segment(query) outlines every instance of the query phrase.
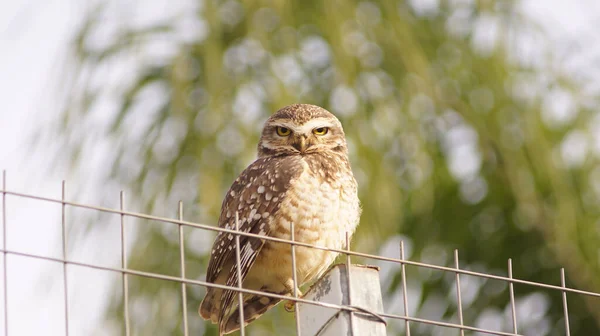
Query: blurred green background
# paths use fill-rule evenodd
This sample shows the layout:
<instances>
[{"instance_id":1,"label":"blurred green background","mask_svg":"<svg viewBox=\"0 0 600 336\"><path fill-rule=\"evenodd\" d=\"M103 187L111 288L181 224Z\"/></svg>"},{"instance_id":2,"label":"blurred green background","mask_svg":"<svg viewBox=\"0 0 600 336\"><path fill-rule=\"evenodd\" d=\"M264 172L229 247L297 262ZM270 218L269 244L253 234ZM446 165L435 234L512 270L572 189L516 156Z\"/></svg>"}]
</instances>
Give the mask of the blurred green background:
<instances>
[{"instance_id":1,"label":"blurred green background","mask_svg":"<svg viewBox=\"0 0 600 336\"><path fill-rule=\"evenodd\" d=\"M568 59L569 53L536 52L541 44L550 42L542 29L516 9L521 1L383 1L181 0L186 5L167 20L109 25L130 15L105 4L88 13L74 43L66 65L65 90L70 96L55 131L74 168L99 139L108 142L105 181L127 187L132 201L147 213L175 217L176 202L183 199L185 220L216 224L223 195L234 179L255 158L255 148L263 121L280 107L299 102L320 105L337 115L345 127L364 212L352 245L355 251L399 257L399 240L405 240L409 259L453 267L453 248L460 251L461 267L488 273L507 275L507 258L512 258L516 278L560 285L559 267L566 267L567 285L600 293L600 189L598 92L587 89L588 79L555 66ZM133 335L182 335L179 286L174 283L130 277ZM408 267L409 297L412 316L457 323L454 275ZM507 284L464 276L462 280L465 324L509 332L512 326ZM174 275L179 275L177 226L146 222L136 226L135 243L128 258L130 268ZM563 310L560 293L517 284L516 291L519 333L529 335L564 335ZM600 299L569 294L571 335L600 335ZM187 277L203 280L213 233L186 229ZM399 265L354 259L358 262L380 265L386 312L403 315ZM293 315L278 307L248 327L248 335L294 335ZM216 327L202 322L196 312L205 289L188 286L188 312L191 335L216 335ZM123 303L118 282L106 315L107 323L123 333ZM412 335L456 335L459 331L412 323ZM109 127L95 128L96 110L111 110ZM388 335L404 335L404 322L390 321ZM99 78L113 78L111 86Z\"/></svg>"}]
</instances>

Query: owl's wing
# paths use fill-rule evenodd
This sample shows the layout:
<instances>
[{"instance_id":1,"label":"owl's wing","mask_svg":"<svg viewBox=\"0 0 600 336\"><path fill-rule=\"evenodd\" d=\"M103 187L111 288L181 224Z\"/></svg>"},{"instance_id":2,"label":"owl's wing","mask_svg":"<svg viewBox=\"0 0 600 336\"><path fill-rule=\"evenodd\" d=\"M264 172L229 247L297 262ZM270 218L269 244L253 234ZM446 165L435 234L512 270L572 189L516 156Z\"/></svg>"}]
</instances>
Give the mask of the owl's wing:
<instances>
[{"instance_id":1,"label":"owl's wing","mask_svg":"<svg viewBox=\"0 0 600 336\"><path fill-rule=\"evenodd\" d=\"M302 170L302 165L297 162L298 158L290 157L284 157L278 158L269 157L258 159L242 172L230 188L223 202L218 226L235 230L236 211L238 214L240 231L263 235L269 235L269 226L268 222L272 215L277 212L291 181L299 176ZM229 273L225 284L229 286L237 286L237 269L236 265L235 236L229 233L220 232L215 240L206 278L208 282L214 282L223 270ZM240 258L241 276L243 281L254 262L264 243L263 239L252 237L240 236ZM220 320L224 319L233 302L234 291L224 290L222 294Z\"/></svg>"}]
</instances>

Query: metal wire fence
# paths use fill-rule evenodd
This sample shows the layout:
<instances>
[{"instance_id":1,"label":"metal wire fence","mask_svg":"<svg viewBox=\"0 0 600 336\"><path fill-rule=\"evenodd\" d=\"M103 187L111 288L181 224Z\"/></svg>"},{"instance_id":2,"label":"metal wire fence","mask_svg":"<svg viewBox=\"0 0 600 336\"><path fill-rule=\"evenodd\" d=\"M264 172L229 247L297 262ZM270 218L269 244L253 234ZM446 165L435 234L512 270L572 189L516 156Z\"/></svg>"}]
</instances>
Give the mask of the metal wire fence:
<instances>
[{"instance_id":1,"label":"metal wire fence","mask_svg":"<svg viewBox=\"0 0 600 336\"><path fill-rule=\"evenodd\" d=\"M520 336L515 299L514 284L554 290L561 293L564 316L565 334L570 336L569 313L567 294L578 294L591 297L600 298L600 293L566 287L564 268L560 270L561 286L523 280L513 277L512 260L508 258L507 267L507 277L468 270L460 268L458 250L454 250L454 268L406 260L404 242L399 243L400 255L399 259L363 253L349 250L348 237L346 241L346 249L332 249L294 241L293 223L291 229L292 235L290 240L271 237L230 229L186 221L182 219L183 210L182 203L179 203L178 218L169 218L134 212L125 210L124 195L120 193L120 207L117 209L73 202L65 199L65 182L62 183L62 199L49 198L7 190L6 171L2 175L1 203L2 211L1 223L3 232L3 237L1 253L3 258L4 324L4 335L8 336L8 313L7 254L59 263L63 265L64 309L65 334L69 336L69 308L67 267L72 265L121 274L123 295L123 318L126 336L131 334L128 276L136 276L178 283L181 287L182 321L184 336L189 334L187 311L187 286L201 286L232 290L238 293L238 300L243 300L243 294L253 294L329 308L348 313L351 319L354 314L374 318L383 322L394 319L404 321L406 335L411 336L411 323L419 323L455 329L463 336L466 330L491 335ZM347 306L304 299L295 290L292 297L283 295L242 288L242 278L238 277L237 287L233 287L211 283L186 277L184 234L184 226L196 229L230 233L235 235L237 263L239 268L240 254L239 236L255 237L274 242L291 244L294 281L297 282L295 271L295 247L305 247L341 253L346 256L346 271L350 272L351 257L357 257L394 263L400 267L404 315L393 314L383 311L372 311L356 306L349 300ZM57 203L61 205L62 257L52 257L7 249L7 209L6 200L8 196L32 199L44 202ZM121 267L111 267L73 260L67 255L68 247L65 211L67 207L80 208L119 215L121 234ZM127 266L126 221L128 217L169 223L178 226L179 239L180 275L174 276L132 269ZM409 315L410 302L407 293L406 265L451 273L455 275L458 323L431 320ZM466 325L463 319L461 276L471 276L505 282L509 287L511 327L510 332L487 329ZM301 336L302 330L299 317L302 313L296 304L296 333ZM246 327L242 324L239 334L244 335ZM243 310L239 309L240 320L244 321Z\"/></svg>"}]
</instances>

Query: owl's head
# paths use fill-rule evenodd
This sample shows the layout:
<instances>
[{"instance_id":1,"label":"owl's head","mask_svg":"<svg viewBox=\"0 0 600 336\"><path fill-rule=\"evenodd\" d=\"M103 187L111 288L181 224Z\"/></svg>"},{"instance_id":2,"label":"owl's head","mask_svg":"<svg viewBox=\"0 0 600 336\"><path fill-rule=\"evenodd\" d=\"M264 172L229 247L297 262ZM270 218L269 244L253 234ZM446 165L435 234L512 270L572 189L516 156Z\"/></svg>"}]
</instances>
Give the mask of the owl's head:
<instances>
[{"instance_id":1,"label":"owl's head","mask_svg":"<svg viewBox=\"0 0 600 336\"><path fill-rule=\"evenodd\" d=\"M277 155L303 155L320 152L331 151L347 154L347 148L345 136L341 123L332 113L318 106L306 104L295 104L284 107L271 116L265 123L258 147L258 156L263 157Z\"/></svg>"}]
</instances>

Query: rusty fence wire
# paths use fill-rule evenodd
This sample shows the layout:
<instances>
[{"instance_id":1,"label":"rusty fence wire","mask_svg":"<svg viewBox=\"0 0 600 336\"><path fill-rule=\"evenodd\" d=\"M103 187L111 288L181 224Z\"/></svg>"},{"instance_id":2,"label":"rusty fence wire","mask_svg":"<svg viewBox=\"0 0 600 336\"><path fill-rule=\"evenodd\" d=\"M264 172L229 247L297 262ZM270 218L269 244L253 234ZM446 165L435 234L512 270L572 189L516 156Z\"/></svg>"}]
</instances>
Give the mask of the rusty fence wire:
<instances>
[{"instance_id":1,"label":"rusty fence wire","mask_svg":"<svg viewBox=\"0 0 600 336\"><path fill-rule=\"evenodd\" d=\"M7 254L63 264L64 310L65 335L69 335L69 319L68 284L67 267L72 265L121 274L123 295L125 335L131 335L130 324L129 291L128 276L137 276L179 283L181 287L182 321L184 335L188 336L187 299L187 286L200 286L234 290L238 293L238 300L242 300L244 294L255 294L329 308L347 312L352 320L353 315L361 315L376 319L384 323L394 319L403 321L406 335L411 336L411 323L419 323L454 329L462 335L467 331L493 335L520 336L517 318L514 289L515 284L554 290L562 294L565 335L570 336L569 313L567 294L577 294L591 297L600 298L600 293L581 290L566 286L564 268L560 270L561 286L524 280L513 277L512 260L507 260L507 276L477 272L460 268L458 250L454 250L454 267L449 267L406 260L404 242L400 242L400 259L351 251L348 247L348 238L346 238L346 249L332 249L294 241L293 233L290 240L237 231L237 224L234 230L182 220L183 208L180 201L177 219L149 215L125 210L124 195L120 192L120 205L117 209L73 202L65 199L65 181L62 182L62 199L44 197L8 190L6 172L2 172L2 185L0 190L2 215L1 222L3 235L2 248L3 268L2 272L3 282L4 329L0 334L8 336L8 294L10 289L7 283ZM354 305L348 300L348 305L340 305L302 299L295 290L292 296L287 296L243 288L239 277L236 287L214 284L186 277L184 234L183 227L220 232L227 232L235 235L237 261L239 266L239 236L255 237L276 242L291 244L293 268L295 265L295 247L299 246L341 253L346 256L346 271L350 272L350 258L356 257L393 263L397 264L401 271L402 305L404 315L370 311ZM10 196L61 204L62 256L59 258L7 249L7 213L6 199ZM67 253L68 248L65 212L67 207L79 208L119 215L121 239L120 244L121 267L117 268L72 260ZM180 275L175 276L137 270L128 268L125 221L127 217L149 220L172 224L178 227ZM451 273L455 275L458 323L431 320L408 315L410 303L407 291L406 265ZM509 287L511 328L511 332L485 329L464 324L460 281L462 275L477 277L505 282ZM296 305L296 333L301 336L300 313L298 305ZM245 328L242 323L240 334L245 336ZM239 310L241 320L243 320L243 310ZM294 283L296 281L295 269L293 270ZM292 223L291 232L294 232Z\"/></svg>"}]
</instances>

